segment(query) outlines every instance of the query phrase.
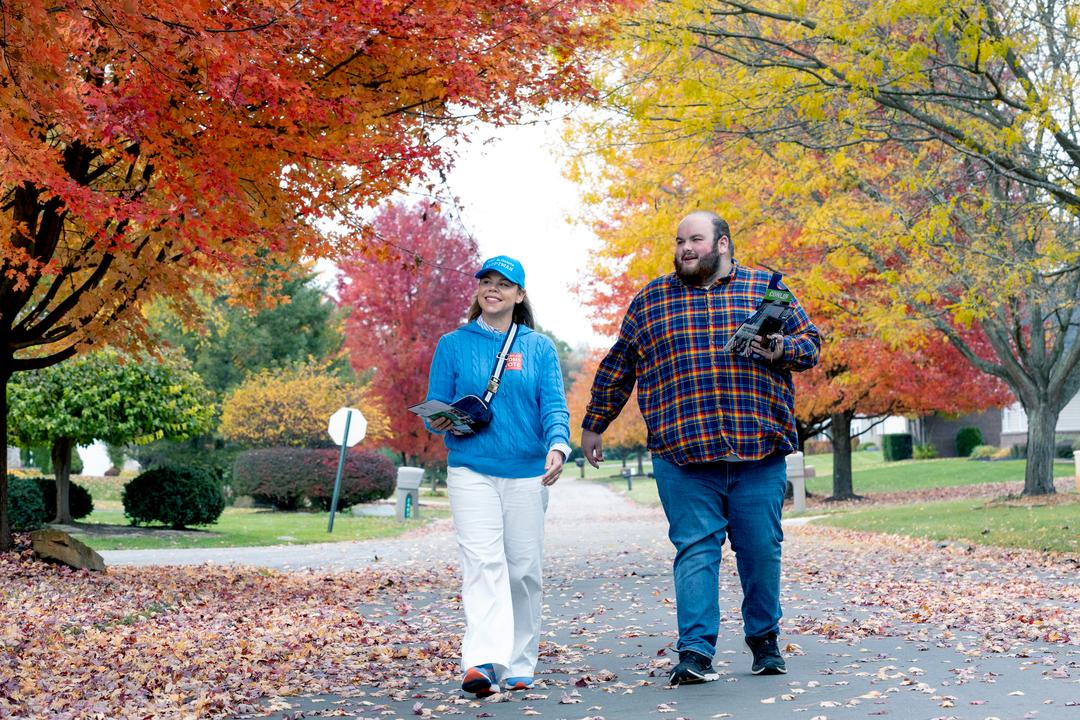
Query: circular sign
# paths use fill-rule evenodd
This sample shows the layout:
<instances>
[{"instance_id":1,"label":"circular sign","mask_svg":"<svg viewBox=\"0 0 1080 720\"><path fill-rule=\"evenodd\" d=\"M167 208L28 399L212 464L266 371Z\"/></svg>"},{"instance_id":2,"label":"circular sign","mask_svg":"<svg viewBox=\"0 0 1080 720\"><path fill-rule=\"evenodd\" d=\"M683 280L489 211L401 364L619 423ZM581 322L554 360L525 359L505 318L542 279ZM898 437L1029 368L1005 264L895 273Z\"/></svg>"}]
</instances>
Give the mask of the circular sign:
<instances>
[{"instance_id":1,"label":"circular sign","mask_svg":"<svg viewBox=\"0 0 1080 720\"><path fill-rule=\"evenodd\" d=\"M360 411L354 408L342 407L330 417L328 427L329 434L335 444L351 447L360 442L366 434L367 422ZM345 437L345 429L348 421L348 437Z\"/></svg>"}]
</instances>

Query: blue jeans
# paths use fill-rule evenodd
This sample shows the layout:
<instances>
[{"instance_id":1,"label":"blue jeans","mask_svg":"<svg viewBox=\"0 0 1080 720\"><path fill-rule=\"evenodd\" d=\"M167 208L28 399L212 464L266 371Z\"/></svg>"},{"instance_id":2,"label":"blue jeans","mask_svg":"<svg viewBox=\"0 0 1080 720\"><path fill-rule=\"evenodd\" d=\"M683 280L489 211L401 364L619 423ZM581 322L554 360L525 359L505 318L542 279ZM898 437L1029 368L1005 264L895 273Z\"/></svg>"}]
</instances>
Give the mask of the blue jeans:
<instances>
[{"instance_id":1,"label":"blue jeans","mask_svg":"<svg viewBox=\"0 0 1080 720\"><path fill-rule=\"evenodd\" d=\"M786 488L786 462L782 455L776 454L759 461L703 463L679 466L657 457L653 458L653 469L661 501L669 523L669 537L675 548L674 571L679 635L678 650L693 650L711 658L715 654L719 625L719 572L722 546L726 537L730 538L743 591L742 613L745 636L752 637L778 632L781 615L780 596L781 545L782 539L781 510Z\"/></svg>"}]
</instances>

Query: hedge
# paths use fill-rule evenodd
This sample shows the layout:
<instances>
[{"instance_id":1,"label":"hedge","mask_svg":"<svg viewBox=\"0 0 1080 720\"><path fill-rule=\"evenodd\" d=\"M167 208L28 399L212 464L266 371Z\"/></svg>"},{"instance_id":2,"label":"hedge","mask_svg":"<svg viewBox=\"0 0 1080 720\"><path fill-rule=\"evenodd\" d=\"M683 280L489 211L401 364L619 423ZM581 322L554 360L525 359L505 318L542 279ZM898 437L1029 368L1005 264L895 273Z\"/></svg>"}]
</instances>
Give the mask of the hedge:
<instances>
[{"instance_id":1,"label":"hedge","mask_svg":"<svg viewBox=\"0 0 1080 720\"><path fill-rule=\"evenodd\" d=\"M882 435L883 460L888 461L898 461L912 458L913 454L913 445L911 433L894 433Z\"/></svg>"},{"instance_id":2,"label":"hedge","mask_svg":"<svg viewBox=\"0 0 1080 720\"><path fill-rule=\"evenodd\" d=\"M336 448L273 447L250 450L238 456L233 468L233 490L238 495L249 495L283 510L295 510L307 500L314 506L328 510L331 503L340 450ZM393 462L383 455L376 452L357 450L347 450L338 510L357 504L389 497L394 491L396 474Z\"/></svg>"}]
</instances>

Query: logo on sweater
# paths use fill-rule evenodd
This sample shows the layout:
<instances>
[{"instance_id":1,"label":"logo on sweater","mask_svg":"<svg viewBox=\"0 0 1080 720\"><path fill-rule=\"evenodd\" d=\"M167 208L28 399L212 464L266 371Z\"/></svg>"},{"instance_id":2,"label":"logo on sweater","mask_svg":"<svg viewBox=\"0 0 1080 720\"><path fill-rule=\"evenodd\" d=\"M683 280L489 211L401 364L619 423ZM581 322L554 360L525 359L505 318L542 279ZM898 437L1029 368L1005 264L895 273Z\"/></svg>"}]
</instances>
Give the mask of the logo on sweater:
<instances>
[{"instance_id":1,"label":"logo on sweater","mask_svg":"<svg viewBox=\"0 0 1080 720\"><path fill-rule=\"evenodd\" d=\"M521 353L510 353L507 357L505 368L507 370L523 370L523 357Z\"/></svg>"}]
</instances>

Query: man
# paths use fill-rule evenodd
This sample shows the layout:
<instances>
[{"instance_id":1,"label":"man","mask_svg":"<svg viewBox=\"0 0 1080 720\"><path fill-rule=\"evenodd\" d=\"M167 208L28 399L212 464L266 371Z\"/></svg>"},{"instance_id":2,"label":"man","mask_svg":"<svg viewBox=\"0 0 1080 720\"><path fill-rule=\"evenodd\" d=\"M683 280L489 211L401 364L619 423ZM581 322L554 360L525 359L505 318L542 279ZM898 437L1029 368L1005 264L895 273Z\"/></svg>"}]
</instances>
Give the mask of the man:
<instances>
[{"instance_id":1,"label":"man","mask_svg":"<svg viewBox=\"0 0 1080 720\"><path fill-rule=\"evenodd\" d=\"M786 489L786 455L798 450L791 373L815 366L821 349L818 331L795 300L782 332L751 341L749 356L724 351L722 347L763 298L772 274L737 264L727 223L712 212L694 212L678 225L674 259L675 272L652 281L630 302L616 342L597 371L583 423L582 446L584 456L595 468L603 458L601 435L623 407L637 381L640 407L646 423L655 479L669 525L669 537L676 550L674 564L680 659L670 677L670 685L701 683L719 679L712 665L719 628L718 577L723 541L730 538L743 591L742 613L746 643L753 652L753 674L774 674L787 672L777 643L780 615L781 508Z\"/></svg>"}]
</instances>

